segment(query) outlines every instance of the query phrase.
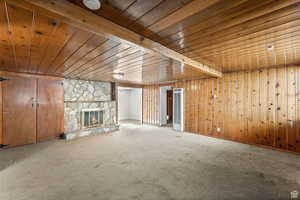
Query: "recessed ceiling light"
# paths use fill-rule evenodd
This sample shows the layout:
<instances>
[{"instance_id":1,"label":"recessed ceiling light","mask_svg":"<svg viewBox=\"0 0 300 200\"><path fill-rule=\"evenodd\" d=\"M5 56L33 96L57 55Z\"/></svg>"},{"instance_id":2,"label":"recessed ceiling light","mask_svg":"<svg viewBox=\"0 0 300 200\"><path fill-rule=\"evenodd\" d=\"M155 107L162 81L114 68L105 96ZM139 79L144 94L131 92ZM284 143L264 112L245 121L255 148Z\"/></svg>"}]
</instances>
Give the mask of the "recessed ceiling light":
<instances>
[{"instance_id":1,"label":"recessed ceiling light","mask_svg":"<svg viewBox=\"0 0 300 200\"><path fill-rule=\"evenodd\" d=\"M267 48L268 51L270 51L274 50L274 45L269 45Z\"/></svg>"},{"instance_id":2,"label":"recessed ceiling light","mask_svg":"<svg viewBox=\"0 0 300 200\"><path fill-rule=\"evenodd\" d=\"M83 0L83 4L88 8L92 10L96 10L100 9L101 5L101 4L100 0Z\"/></svg>"}]
</instances>

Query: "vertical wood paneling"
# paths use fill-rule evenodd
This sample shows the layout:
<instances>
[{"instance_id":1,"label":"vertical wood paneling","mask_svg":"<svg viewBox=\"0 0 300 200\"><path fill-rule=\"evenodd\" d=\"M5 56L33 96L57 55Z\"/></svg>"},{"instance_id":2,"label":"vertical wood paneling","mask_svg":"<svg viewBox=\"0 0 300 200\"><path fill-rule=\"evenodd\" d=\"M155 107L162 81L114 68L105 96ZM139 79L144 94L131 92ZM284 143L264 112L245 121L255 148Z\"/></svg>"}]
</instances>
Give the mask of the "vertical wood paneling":
<instances>
[{"instance_id":1,"label":"vertical wood paneling","mask_svg":"<svg viewBox=\"0 0 300 200\"><path fill-rule=\"evenodd\" d=\"M260 121L259 120L259 71L257 70L253 73L252 80L252 119L252 142L258 144L260 144L260 139L259 141L260 136L259 125Z\"/></svg>"},{"instance_id":2,"label":"vertical wood paneling","mask_svg":"<svg viewBox=\"0 0 300 200\"><path fill-rule=\"evenodd\" d=\"M241 73L241 72L237 74L237 84L238 82L237 89L237 107L238 105L237 113L238 131L239 134L237 139L239 140L237 141L242 141L242 140L244 136L244 106L243 93L245 87L244 83L245 81L244 77L244 73Z\"/></svg>"},{"instance_id":3,"label":"vertical wood paneling","mask_svg":"<svg viewBox=\"0 0 300 200\"><path fill-rule=\"evenodd\" d=\"M199 82L197 81L194 82L195 86L194 98L195 100L194 106L195 118L194 116L195 120L195 133L199 132L198 131L199 124L198 123L199 113L198 111L199 107L198 103L199 105L199 95L198 95L200 91L199 88Z\"/></svg>"},{"instance_id":4,"label":"vertical wood paneling","mask_svg":"<svg viewBox=\"0 0 300 200\"><path fill-rule=\"evenodd\" d=\"M250 73L246 72L248 73L244 73L244 79L243 77L244 83L243 95L242 99L243 103L244 116L243 114L244 128L243 126L244 133L243 138L242 136L241 140L248 140L249 136L249 132L248 121L250 110L248 108L250 96L249 95L249 84L250 86L248 79L249 81L249 75Z\"/></svg>"},{"instance_id":5,"label":"vertical wood paneling","mask_svg":"<svg viewBox=\"0 0 300 200\"><path fill-rule=\"evenodd\" d=\"M295 151L296 149L296 136L295 132L297 131L295 127L296 115L296 93L295 76L295 72L296 68L294 67L289 67L287 70L287 85L288 83L287 90L287 104L288 102L287 111L287 119L288 123L287 124L288 146L288 150Z\"/></svg>"},{"instance_id":6,"label":"vertical wood paneling","mask_svg":"<svg viewBox=\"0 0 300 200\"><path fill-rule=\"evenodd\" d=\"M297 108L296 111L297 109L296 116L296 130L297 128L296 135L296 152L300 152L300 68L295 68L297 69L296 72L297 70L296 79L296 104Z\"/></svg>"},{"instance_id":7,"label":"vertical wood paneling","mask_svg":"<svg viewBox=\"0 0 300 200\"><path fill-rule=\"evenodd\" d=\"M196 92L195 88L196 88L195 80L191 80L193 81L190 81L191 85L191 103L192 101L191 106L191 117L192 119L196 119L196 114L195 107L196 101L195 96L196 98ZM196 123L192 123L191 126L192 124L191 128L191 132L196 133Z\"/></svg>"},{"instance_id":8,"label":"vertical wood paneling","mask_svg":"<svg viewBox=\"0 0 300 200\"><path fill-rule=\"evenodd\" d=\"M218 124L217 116L218 112L217 99L216 99L218 91L218 86L217 88L218 81L217 79L213 79L213 84L212 95L213 103L212 107L213 111L212 122L212 136L218 135L217 134L217 122Z\"/></svg>"},{"instance_id":9,"label":"vertical wood paneling","mask_svg":"<svg viewBox=\"0 0 300 200\"><path fill-rule=\"evenodd\" d=\"M279 148L286 149L287 145L287 133L286 135L287 126L286 128L287 122L287 89L286 80L287 76L286 72L286 68L281 68L277 70L277 119L277 132L276 147Z\"/></svg>"},{"instance_id":10,"label":"vertical wood paneling","mask_svg":"<svg viewBox=\"0 0 300 200\"><path fill-rule=\"evenodd\" d=\"M144 89L147 91L147 102L146 107L147 105L147 110L146 123L150 124L150 103L151 105L150 100L150 95L151 97L150 92L150 88L151 90L150 85L148 89Z\"/></svg>"},{"instance_id":11,"label":"vertical wood paneling","mask_svg":"<svg viewBox=\"0 0 300 200\"><path fill-rule=\"evenodd\" d=\"M208 82L208 87L207 106L208 110L207 108L207 133L210 135L212 135L212 126L213 122L212 124L213 114L213 93L212 95L213 87L213 79L209 79Z\"/></svg>"},{"instance_id":12,"label":"vertical wood paneling","mask_svg":"<svg viewBox=\"0 0 300 200\"><path fill-rule=\"evenodd\" d=\"M267 85L268 79L268 71L266 70L261 70L260 73L260 79L259 77L260 83L260 87L259 91L260 95L259 94L260 101L260 105L259 103L260 109L259 108L260 123L260 127L259 129L261 137L260 138L260 144L265 145L269 145L267 131L267 111L268 93L268 83Z\"/></svg>"},{"instance_id":13,"label":"vertical wood paneling","mask_svg":"<svg viewBox=\"0 0 300 200\"><path fill-rule=\"evenodd\" d=\"M147 117L147 111L148 113L147 104L148 106L147 97L147 90L143 89L143 123L146 123Z\"/></svg>"},{"instance_id":14,"label":"vertical wood paneling","mask_svg":"<svg viewBox=\"0 0 300 200\"><path fill-rule=\"evenodd\" d=\"M224 130L222 138L229 138L229 128L230 124L228 123L230 119L230 115L231 111L229 110L230 96L229 86L231 84L229 83L230 79L229 75L225 74L223 79L224 81L224 114L223 118L224 122ZM226 105L225 103L226 101Z\"/></svg>"},{"instance_id":15,"label":"vertical wood paneling","mask_svg":"<svg viewBox=\"0 0 300 200\"><path fill-rule=\"evenodd\" d=\"M144 86L143 91L143 123L157 125L159 125L159 112L160 100L159 96L160 90L160 86L155 86L149 85L151 86Z\"/></svg>"},{"instance_id":16,"label":"vertical wood paneling","mask_svg":"<svg viewBox=\"0 0 300 200\"><path fill-rule=\"evenodd\" d=\"M155 112L156 119L156 123L159 124L159 101L160 103L159 98L159 91L157 91L155 95L156 99L156 105L155 103L156 107Z\"/></svg>"},{"instance_id":17,"label":"vertical wood paneling","mask_svg":"<svg viewBox=\"0 0 300 200\"><path fill-rule=\"evenodd\" d=\"M251 144L255 144L273 147L291 151L300 152L300 73L300 69L296 67L287 67L257 70L250 72L237 72L224 74L223 79L204 79L198 80L177 82L174 87L185 88L185 131L205 135ZM151 114L147 115L147 108L152 107L148 113L159 112L159 102L158 98L154 101L154 95L159 95L159 86L145 86L144 91L144 99L148 99L148 101L144 101L145 117L144 123L151 120ZM281 60L288 59L292 59L284 56L276 58L278 62L287 62ZM258 64L269 62L266 60L259 60ZM156 119L154 124L159 124ZM152 87L152 93L148 93Z\"/></svg>"},{"instance_id":18,"label":"vertical wood paneling","mask_svg":"<svg viewBox=\"0 0 300 200\"><path fill-rule=\"evenodd\" d=\"M224 79L218 79L218 83L217 85L218 89L217 100L217 104L216 104L218 108L217 121L217 128L219 128L218 133L218 137L224 135L224 105L225 107L224 100Z\"/></svg>"},{"instance_id":19,"label":"vertical wood paneling","mask_svg":"<svg viewBox=\"0 0 300 200\"><path fill-rule=\"evenodd\" d=\"M267 114L267 131L268 143L267 145L275 147L276 127L276 69L272 69L268 70L268 94L267 105L268 109Z\"/></svg>"},{"instance_id":20,"label":"vertical wood paneling","mask_svg":"<svg viewBox=\"0 0 300 200\"><path fill-rule=\"evenodd\" d=\"M154 101L153 88L154 87L156 86L150 86L149 97L149 102L151 102L149 105L149 123L152 124L153 124L153 106L155 105L153 99Z\"/></svg>"},{"instance_id":21,"label":"vertical wood paneling","mask_svg":"<svg viewBox=\"0 0 300 200\"><path fill-rule=\"evenodd\" d=\"M248 83L248 89L247 93L248 95L247 108L248 112L247 123L248 131L246 139L250 142L249 143L253 142L252 136L253 134L253 130L252 126L253 120L253 108L252 104L253 100L252 95L252 89L253 85L252 80L253 73L248 73L247 79Z\"/></svg>"},{"instance_id":22,"label":"vertical wood paneling","mask_svg":"<svg viewBox=\"0 0 300 200\"><path fill-rule=\"evenodd\" d=\"M143 90L143 123L147 123L148 115L147 117L148 109L148 89L147 91L144 87Z\"/></svg>"},{"instance_id":23,"label":"vertical wood paneling","mask_svg":"<svg viewBox=\"0 0 300 200\"><path fill-rule=\"evenodd\" d=\"M2 108L3 104L2 89L2 82L0 82L0 144L4 144L2 143L3 137L3 111L2 113L3 107Z\"/></svg>"},{"instance_id":24,"label":"vertical wood paneling","mask_svg":"<svg viewBox=\"0 0 300 200\"><path fill-rule=\"evenodd\" d=\"M206 136L209 132L208 114L208 108L209 110L208 102L209 86L209 80L205 81L204 82L204 94L203 92L204 100L204 108L203 106L204 113L203 111L204 119L204 130L203 134L206 134Z\"/></svg>"},{"instance_id":25,"label":"vertical wood paneling","mask_svg":"<svg viewBox=\"0 0 300 200\"><path fill-rule=\"evenodd\" d=\"M236 113L236 90L235 92L236 86L236 73L231 73L230 76L229 84L230 89L229 102L229 108L230 116L229 120L231 120L226 122L230 124L229 129L229 135L232 140L234 140L237 134L235 130L236 128L236 117L235 119Z\"/></svg>"},{"instance_id":26,"label":"vertical wood paneling","mask_svg":"<svg viewBox=\"0 0 300 200\"><path fill-rule=\"evenodd\" d=\"M204 134L206 132L205 129L205 118L206 120L205 111L206 106L205 103L205 96L206 90L205 92L206 87L204 83L206 82L203 80L199 80L201 87L201 92L197 95L200 95L200 99L199 110L200 113L198 114L200 115L199 120L200 120L199 123L199 132L200 134Z\"/></svg>"},{"instance_id":27,"label":"vertical wood paneling","mask_svg":"<svg viewBox=\"0 0 300 200\"><path fill-rule=\"evenodd\" d=\"M185 109L186 116L185 120L187 124L186 125L186 131L190 131L188 132L192 131L190 129L190 124L192 123L189 123L190 119L190 112L191 114L190 105L190 100L191 102L190 93L191 95L190 88L190 81L186 81L184 85L185 85L186 97L186 102L185 100L186 106L186 111Z\"/></svg>"}]
</instances>

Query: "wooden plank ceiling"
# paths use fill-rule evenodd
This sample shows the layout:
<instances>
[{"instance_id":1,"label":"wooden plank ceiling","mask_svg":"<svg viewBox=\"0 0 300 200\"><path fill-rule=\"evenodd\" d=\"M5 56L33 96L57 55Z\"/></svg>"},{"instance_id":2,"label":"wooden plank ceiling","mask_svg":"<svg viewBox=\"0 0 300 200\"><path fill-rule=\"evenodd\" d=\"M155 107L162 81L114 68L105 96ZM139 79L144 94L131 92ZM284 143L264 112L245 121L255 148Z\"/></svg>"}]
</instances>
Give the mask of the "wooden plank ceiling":
<instances>
[{"instance_id":1,"label":"wooden plank ceiling","mask_svg":"<svg viewBox=\"0 0 300 200\"><path fill-rule=\"evenodd\" d=\"M192 12L188 5L193 3L202 2L208 3L212 1L198 0L153 0L149 1L133 0L120 1L114 0L103 1L103 7L95 13L108 19L124 26L185 55L196 60L200 58L211 62L220 68L222 72L227 72L280 66L285 63L290 64L297 64L300 58L299 49L299 22L300 0L226 0L214 1L214 4L203 10L178 22L176 18L170 19L166 26L164 19L171 15L175 16L176 13ZM84 7L80 0L68 0L78 5ZM271 51L267 50L268 46L273 46L275 50Z\"/></svg>"},{"instance_id":2,"label":"wooden plank ceiling","mask_svg":"<svg viewBox=\"0 0 300 200\"><path fill-rule=\"evenodd\" d=\"M102 0L102 8L94 13L162 44L199 62L204 59L215 64L223 72L237 71L270 67L276 67L286 64L297 64L300 60L298 34L300 0L220 0L198 12L192 15L186 15L185 19L168 17L177 13L194 12L189 5L204 0L113 0ZM116 81L144 84L160 83L184 79L199 79L207 76L188 65L183 65L177 61L138 49L129 45L119 43L110 39L93 34L66 24L52 17L13 5L8 1L0 0L0 36L0 53L1 70L62 76L67 77L93 80ZM124 73L123 79L119 80L114 78L113 73ZM67 0L77 5L83 7L81 0ZM268 51L267 46L273 46L274 50Z\"/></svg>"}]
</instances>

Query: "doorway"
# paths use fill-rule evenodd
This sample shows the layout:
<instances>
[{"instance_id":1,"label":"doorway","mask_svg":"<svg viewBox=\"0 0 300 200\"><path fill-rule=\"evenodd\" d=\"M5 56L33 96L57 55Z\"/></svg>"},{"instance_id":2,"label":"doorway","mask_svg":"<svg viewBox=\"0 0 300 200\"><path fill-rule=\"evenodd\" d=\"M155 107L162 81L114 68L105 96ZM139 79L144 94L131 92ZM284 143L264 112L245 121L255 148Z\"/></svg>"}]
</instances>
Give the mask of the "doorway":
<instances>
[{"instance_id":1,"label":"doorway","mask_svg":"<svg viewBox=\"0 0 300 200\"><path fill-rule=\"evenodd\" d=\"M182 88L174 88L173 93L173 107L174 115L173 126L174 130L182 132L183 130L184 132L184 89Z\"/></svg>"},{"instance_id":2,"label":"doorway","mask_svg":"<svg viewBox=\"0 0 300 200\"><path fill-rule=\"evenodd\" d=\"M160 88L160 126L167 126L172 127L173 119L173 88L170 86L165 86Z\"/></svg>"},{"instance_id":3,"label":"doorway","mask_svg":"<svg viewBox=\"0 0 300 200\"><path fill-rule=\"evenodd\" d=\"M167 90L167 117L166 115L167 119L167 126L168 126L172 127L173 121L173 90Z\"/></svg>"},{"instance_id":4,"label":"doorway","mask_svg":"<svg viewBox=\"0 0 300 200\"><path fill-rule=\"evenodd\" d=\"M184 99L183 88L174 88L170 86L165 86L160 88L160 126L164 126L171 127L178 131L183 131L184 129L184 115L183 117L184 109Z\"/></svg>"},{"instance_id":5,"label":"doorway","mask_svg":"<svg viewBox=\"0 0 300 200\"><path fill-rule=\"evenodd\" d=\"M128 123L141 124L142 122L142 90L141 88L121 87L119 85L118 90L118 117L119 123Z\"/></svg>"}]
</instances>

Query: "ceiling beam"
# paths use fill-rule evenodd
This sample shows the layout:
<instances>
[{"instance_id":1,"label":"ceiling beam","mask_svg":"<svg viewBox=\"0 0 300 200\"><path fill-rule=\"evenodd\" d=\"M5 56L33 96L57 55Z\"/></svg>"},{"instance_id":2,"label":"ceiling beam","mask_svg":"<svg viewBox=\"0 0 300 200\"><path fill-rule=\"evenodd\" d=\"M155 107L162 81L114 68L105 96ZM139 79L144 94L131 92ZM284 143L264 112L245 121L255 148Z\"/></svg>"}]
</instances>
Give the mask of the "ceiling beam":
<instances>
[{"instance_id":1,"label":"ceiling beam","mask_svg":"<svg viewBox=\"0 0 300 200\"><path fill-rule=\"evenodd\" d=\"M223 77L221 72L210 67L215 65L204 60L201 60L201 62L196 61L162 45L160 43L153 41L138 34L132 31L114 23L83 8L80 7L66 0L21 0L5 0L9 3L22 6L23 7L32 8L32 6L37 7L39 12L45 11L47 13L51 12L60 17L59 19L68 24L93 33L97 35L101 35L118 42L126 43L146 51L151 51L157 53L185 64L193 67L197 69L203 73L215 77ZM23 5L27 3L27 5Z\"/></svg>"},{"instance_id":2,"label":"ceiling beam","mask_svg":"<svg viewBox=\"0 0 300 200\"><path fill-rule=\"evenodd\" d=\"M149 27L147 28L157 33L173 25L178 23L187 18L221 1L222 0L195 0L190 3L181 8L180 8L171 14L153 24Z\"/></svg>"}]
</instances>

